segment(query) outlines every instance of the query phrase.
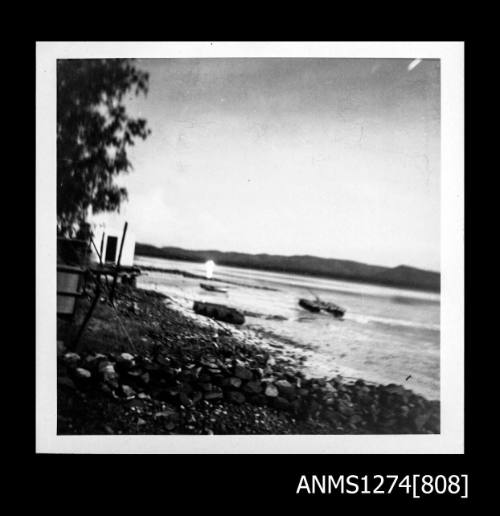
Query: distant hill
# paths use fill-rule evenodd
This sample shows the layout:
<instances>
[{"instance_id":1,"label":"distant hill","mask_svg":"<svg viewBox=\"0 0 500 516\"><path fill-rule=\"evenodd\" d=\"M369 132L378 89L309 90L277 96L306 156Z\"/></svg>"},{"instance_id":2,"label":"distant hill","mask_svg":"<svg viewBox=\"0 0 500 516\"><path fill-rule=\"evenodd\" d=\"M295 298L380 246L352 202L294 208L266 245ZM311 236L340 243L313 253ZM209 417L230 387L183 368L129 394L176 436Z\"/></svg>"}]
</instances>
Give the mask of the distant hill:
<instances>
[{"instance_id":1,"label":"distant hill","mask_svg":"<svg viewBox=\"0 0 500 516\"><path fill-rule=\"evenodd\" d=\"M307 255L286 256L263 254L251 254L232 252L225 252L214 250L187 250L175 247L164 247L160 248L147 244L136 243L135 255L196 262L204 262L210 259L220 265L249 268L278 272L291 273L335 279L339 279L405 288L411 288L436 292L440 292L440 273L401 265L393 268L371 265L353 261L323 258Z\"/></svg>"}]
</instances>

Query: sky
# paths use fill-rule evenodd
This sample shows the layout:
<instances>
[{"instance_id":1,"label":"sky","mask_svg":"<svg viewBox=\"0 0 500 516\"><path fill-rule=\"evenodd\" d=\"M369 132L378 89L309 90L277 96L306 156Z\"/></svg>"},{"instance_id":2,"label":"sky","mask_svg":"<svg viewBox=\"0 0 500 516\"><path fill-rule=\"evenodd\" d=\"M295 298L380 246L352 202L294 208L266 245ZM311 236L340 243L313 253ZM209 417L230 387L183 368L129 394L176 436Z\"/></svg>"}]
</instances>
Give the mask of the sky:
<instances>
[{"instance_id":1,"label":"sky","mask_svg":"<svg viewBox=\"0 0 500 516\"><path fill-rule=\"evenodd\" d=\"M402 264L440 271L440 73L438 60L389 59L214 58L210 59L161 59L136 61L137 66L151 74L147 97L130 95L124 100L130 115L145 117L152 132L146 141L138 140L128 153L134 170L119 181L128 188L129 200L121 211L141 243L185 248L292 255L305 254L358 261L392 267Z\"/></svg>"}]
</instances>

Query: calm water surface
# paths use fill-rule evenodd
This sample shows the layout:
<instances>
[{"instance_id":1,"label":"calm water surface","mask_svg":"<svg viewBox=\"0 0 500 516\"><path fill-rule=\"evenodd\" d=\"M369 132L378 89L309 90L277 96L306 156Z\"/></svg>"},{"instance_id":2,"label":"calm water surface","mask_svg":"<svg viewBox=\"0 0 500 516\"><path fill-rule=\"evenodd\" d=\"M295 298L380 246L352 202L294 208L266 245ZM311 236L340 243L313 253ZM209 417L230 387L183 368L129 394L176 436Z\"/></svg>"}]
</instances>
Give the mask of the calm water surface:
<instances>
[{"instance_id":1,"label":"calm water surface","mask_svg":"<svg viewBox=\"0 0 500 516\"><path fill-rule=\"evenodd\" d=\"M246 326L260 328L293 341L301 348L307 348L306 372L315 376L340 374L382 383L396 383L404 385L430 399L439 399L440 301L439 294L399 289L349 282L223 266L215 266L214 278L247 286L213 283L228 288L227 294L207 292L199 287L200 280L161 272L148 272L139 278L138 286L162 291L190 307L194 300L218 302L255 314L246 318ZM313 297L312 292L323 299L340 305L347 310L343 321L326 314L311 314L297 305L299 297ZM135 264L182 270L194 274L205 275L205 264L136 256ZM251 286L265 287L275 290L256 289Z\"/></svg>"}]
</instances>

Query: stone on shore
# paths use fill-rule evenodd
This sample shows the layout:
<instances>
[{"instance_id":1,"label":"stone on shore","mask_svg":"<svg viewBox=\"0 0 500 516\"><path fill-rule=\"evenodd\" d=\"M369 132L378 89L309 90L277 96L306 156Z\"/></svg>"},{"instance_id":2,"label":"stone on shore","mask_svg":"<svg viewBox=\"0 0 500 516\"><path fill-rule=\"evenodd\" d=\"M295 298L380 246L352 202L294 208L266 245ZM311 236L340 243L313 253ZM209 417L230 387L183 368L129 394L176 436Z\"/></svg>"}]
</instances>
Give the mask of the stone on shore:
<instances>
[{"instance_id":1,"label":"stone on shore","mask_svg":"<svg viewBox=\"0 0 500 516\"><path fill-rule=\"evenodd\" d=\"M243 380L250 380L254 377L250 369L237 365L235 368L234 372L235 376Z\"/></svg>"},{"instance_id":2,"label":"stone on shore","mask_svg":"<svg viewBox=\"0 0 500 516\"><path fill-rule=\"evenodd\" d=\"M91 378L92 375L91 372L86 369L82 368L76 368L75 371L76 376L79 378L83 379L87 379Z\"/></svg>"},{"instance_id":3,"label":"stone on shore","mask_svg":"<svg viewBox=\"0 0 500 516\"><path fill-rule=\"evenodd\" d=\"M294 395L295 393L295 389L293 385L287 380L279 380L275 382L275 385L278 389L281 394L286 397L290 397Z\"/></svg>"},{"instance_id":4,"label":"stone on shore","mask_svg":"<svg viewBox=\"0 0 500 516\"><path fill-rule=\"evenodd\" d=\"M229 385L230 385L235 388L237 388L241 387L242 383L242 382L241 378L235 377L231 377L228 381Z\"/></svg>"},{"instance_id":5,"label":"stone on shore","mask_svg":"<svg viewBox=\"0 0 500 516\"><path fill-rule=\"evenodd\" d=\"M279 392L277 387L276 386L272 384L269 384L266 386L265 393L266 396L274 398L278 396Z\"/></svg>"},{"instance_id":6,"label":"stone on shore","mask_svg":"<svg viewBox=\"0 0 500 516\"><path fill-rule=\"evenodd\" d=\"M241 392L235 391L229 391L227 394L229 400L236 403L240 404L245 402L246 398L245 397Z\"/></svg>"}]
</instances>

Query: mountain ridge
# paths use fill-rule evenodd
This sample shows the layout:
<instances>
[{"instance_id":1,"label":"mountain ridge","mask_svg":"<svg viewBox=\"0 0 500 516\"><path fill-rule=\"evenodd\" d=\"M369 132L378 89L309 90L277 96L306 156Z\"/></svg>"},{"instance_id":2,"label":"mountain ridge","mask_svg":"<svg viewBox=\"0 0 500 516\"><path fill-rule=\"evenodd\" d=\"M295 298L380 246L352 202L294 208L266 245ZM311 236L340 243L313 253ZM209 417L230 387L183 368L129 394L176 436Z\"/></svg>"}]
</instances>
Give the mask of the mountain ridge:
<instances>
[{"instance_id":1,"label":"mountain ridge","mask_svg":"<svg viewBox=\"0 0 500 516\"><path fill-rule=\"evenodd\" d=\"M203 262L211 259L218 264L237 267L298 274L333 279L338 279L403 288L409 288L434 292L440 292L440 273L409 266L402 264L395 267L388 267L368 264L351 260L344 260L332 258L324 258L311 255L274 255L266 253L255 254L212 250L189 250L172 246L157 247L149 244L136 243L135 254L145 256L195 262Z\"/></svg>"}]
</instances>

